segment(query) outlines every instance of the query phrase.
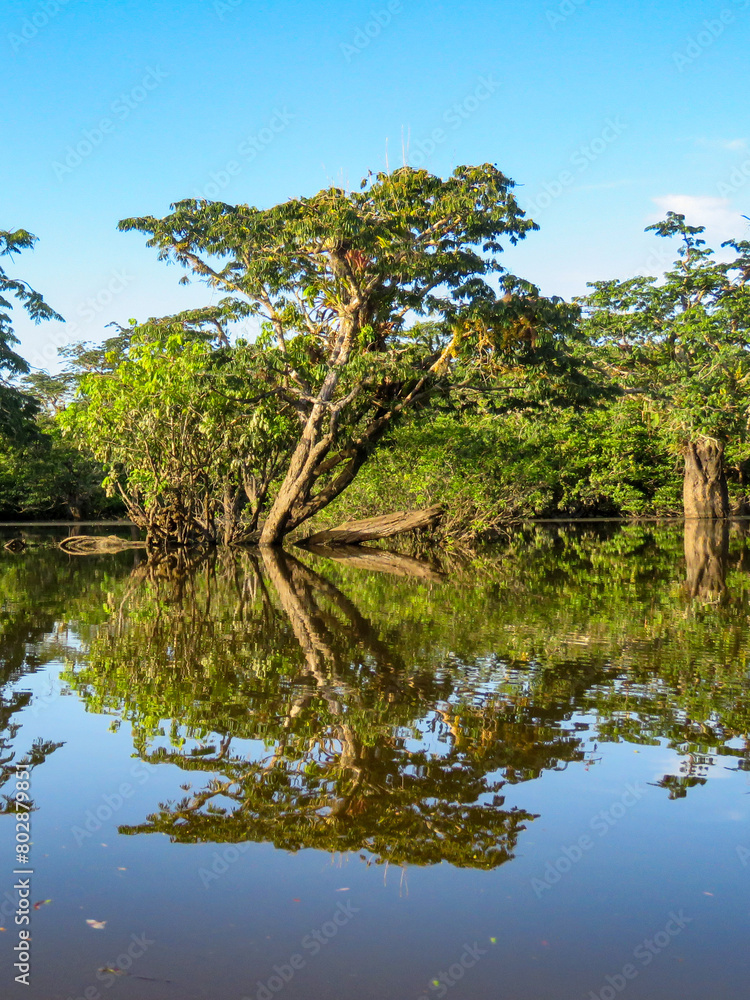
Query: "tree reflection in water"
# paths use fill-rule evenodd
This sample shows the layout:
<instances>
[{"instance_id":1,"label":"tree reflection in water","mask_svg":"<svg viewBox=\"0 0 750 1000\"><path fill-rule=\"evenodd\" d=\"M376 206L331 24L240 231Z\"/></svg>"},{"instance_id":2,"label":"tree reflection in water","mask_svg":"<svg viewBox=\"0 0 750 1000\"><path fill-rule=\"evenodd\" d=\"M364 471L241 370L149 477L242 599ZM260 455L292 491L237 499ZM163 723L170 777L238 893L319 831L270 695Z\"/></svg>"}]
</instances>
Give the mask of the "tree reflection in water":
<instances>
[{"instance_id":1,"label":"tree reflection in water","mask_svg":"<svg viewBox=\"0 0 750 1000\"><path fill-rule=\"evenodd\" d=\"M689 598L712 603L720 603L730 600L726 585L726 576L729 558L729 522L722 520L711 520L694 518L685 520L684 533L684 547L687 576L686 585Z\"/></svg>"},{"instance_id":2,"label":"tree reflection in water","mask_svg":"<svg viewBox=\"0 0 750 1000\"><path fill-rule=\"evenodd\" d=\"M144 760L177 762L185 769L212 773L207 783L178 802L166 804L144 824L121 828L124 833L165 832L178 841L268 841L290 850L309 847L335 851L366 851L379 860L428 864L446 860L460 866L495 867L510 858L524 824L534 817L522 810L504 808L502 771L511 756L502 737L503 719L488 699L455 710L448 707L453 690L449 679L408 663L398 648L382 640L376 628L344 593L319 573L290 555L270 549L259 560L245 555L247 575L264 611L269 659L279 656L294 670L268 674L264 692L252 692L246 720L241 727L211 722L210 728L222 736L209 756L179 749L142 750ZM548 741L530 740L527 766L537 770L580 755L575 742L558 734ZM246 739L263 739L266 750L254 760L232 750L233 735ZM416 744L420 720L423 728L442 739L440 752ZM455 739L470 724L480 738ZM171 618L179 630L188 620L179 616ZM184 640L171 637L172 648L183 648Z\"/></svg>"},{"instance_id":3,"label":"tree reflection in water","mask_svg":"<svg viewBox=\"0 0 750 1000\"><path fill-rule=\"evenodd\" d=\"M372 858L400 863L495 867L512 857L522 830L535 817L506 803L509 786L593 757L594 740L667 745L682 757L682 770L659 781L672 799L697 791L715 766L748 767L750 706L748 604L743 538L680 536L672 529L632 526L615 531L535 529L522 533L504 549L451 568L446 576L422 563L418 579L361 571L304 553L224 552L198 567L140 565L112 602L112 612L65 676L93 711L111 712L131 724L137 754L150 763L170 762L191 773L184 797L163 803L144 823L120 828L125 833L165 832L177 842L266 840L280 847L366 852ZM406 573L397 557L369 568Z\"/></svg>"}]
</instances>

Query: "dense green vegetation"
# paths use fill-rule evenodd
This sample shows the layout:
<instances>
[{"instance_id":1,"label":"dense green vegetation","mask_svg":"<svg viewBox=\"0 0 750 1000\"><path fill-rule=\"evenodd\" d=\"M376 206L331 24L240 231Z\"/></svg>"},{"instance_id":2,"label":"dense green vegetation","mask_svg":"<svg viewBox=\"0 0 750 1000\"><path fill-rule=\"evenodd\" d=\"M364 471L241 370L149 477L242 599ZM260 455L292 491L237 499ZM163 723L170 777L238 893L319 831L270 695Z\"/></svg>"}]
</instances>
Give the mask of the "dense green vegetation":
<instances>
[{"instance_id":1,"label":"dense green vegetation","mask_svg":"<svg viewBox=\"0 0 750 1000\"><path fill-rule=\"evenodd\" d=\"M444 508L441 537L473 541L523 517L687 515L721 518L747 509L750 354L750 241L729 241L720 260L680 214L650 227L657 237L678 240L677 260L664 275L594 282L589 295L572 303L548 298L499 264L504 242L514 243L536 228L515 201L512 182L491 165L458 168L446 181L411 167L368 177L357 192L333 188L265 210L192 200L177 203L171 215L124 220L120 228L147 233L150 245L225 296L217 305L122 328L102 344L66 348L62 375L31 374L15 351L9 311L0 316L0 408L0 515L101 516L125 512L147 532L150 547L280 542L303 527L439 504ZM58 318L35 292L0 272L0 290L12 291L35 319ZM21 231L0 234L0 256L32 245L34 237Z\"/></svg>"},{"instance_id":2,"label":"dense green vegetation","mask_svg":"<svg viewBox=\"0 0 750 1000\"><path fill-rule=\"evenodd\" d=\"M31 420L37 408L34 398L29 394L22 391L13 383L15 377L28 373L30 367L14 349L19 342L14 332L12 311L15 299L35 323L51 319L62 319L26 281L9 275L2 265L2 259L7 257L11 261L17 253L32 248L37 239L25 230L19 229L11 232L0 230L0 432L5 438L27 434L31 426Z\"/></svg>"},{"instance_id":3,"label":"dense green vegetation","mask_svg":"<svg viewBox=\"0 0 750 1000\"><path fill-rule=\"evenodd\" d=\"M107 500L103 489L101 468L71 442L63 439L60 427L55 418L72 386L70 380L52 378L42 373L31 374L29 366L14 349L18 344L12 321L13 297L34 322L63 319L23 279L10 277L0 265L0 518L40 516L80 518L118 512ZM23 250L32 248L37 239L24 229L11 232L0 231L0 258L13 256Z\"/></svg>"},{"instance_id":4,"label":"dense green vegetation","mask_svg":"<svg viewBox=\"0 0 750 1000\"><path fill-rule=\"evenodd\" d=\"M425 415L404 425L368 465L352 488L330 507L326 517L331 523L398 509L444 503L449 511L438 530L442 537L470 540L493 535L514 518L677 515L682 511L682 462L657 428L650 428L640 406L627 399L598 407L555 409L512 414L449 412Z\"/></svg>"}]
</instances>

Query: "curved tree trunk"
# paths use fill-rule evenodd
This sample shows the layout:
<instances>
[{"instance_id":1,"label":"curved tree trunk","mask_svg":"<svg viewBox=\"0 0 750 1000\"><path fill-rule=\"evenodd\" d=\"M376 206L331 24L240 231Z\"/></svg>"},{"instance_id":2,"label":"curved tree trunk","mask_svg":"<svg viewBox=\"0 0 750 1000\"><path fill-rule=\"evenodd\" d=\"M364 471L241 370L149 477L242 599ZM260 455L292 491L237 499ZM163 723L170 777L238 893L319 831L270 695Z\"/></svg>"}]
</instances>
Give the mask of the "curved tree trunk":
<instances>
[{"instance_id":1,"label":"curved tree trunk","mask_svg":"<svg viewBox=\"0 0 750 1000\"><path fill-rule=\"evenodd\" d=\"M332 402L342 374L351 353L354 331L353 315L349 315L341 324L332 353L330 367L305 422L301 437L290 460L284 480L264 522L260 539L260 545L280 545L289 528L293 507L313 482L317 465L327 454L334 440L337 411Z\"/></svg>"},{"instance_id":2,"label":"curved tree trunk","mask_svg":"<svg viewBox=\"0 0 750 1000\"><path fill-rule=\"evenodd\" d=\"M74 520L82 520L82 505L80 499L76 493L70 493L67 498L66 504L70 517Z\"/></svg>"},{"instance_id":3,"label":"curved tree trunk","mask_svg":"<svg viewBox=\"0 0 750 1000\"><path fill-rule=\"evenodd\" d=\"M730 514L727 486L723 462L724 445L711 439L703 438L687 444L684 453L685 466L684 479L684 514L686 518L727 518Z\"/></svg>"},{"instance_id":4,"label":"curved tree trunk","mask_svg":"<svg viewBox=\"0 0 750 1000\"><path fill-rule=\"evenodd\" d=\"M300 495L313 479L318 453L325 454L327 443L321 431L323 409L316 407L308 420L301 437L293 454L284 480L263 524L259 543L264 546L280 545L287 531L293 508Z\"/></svg>"}]
</instances>

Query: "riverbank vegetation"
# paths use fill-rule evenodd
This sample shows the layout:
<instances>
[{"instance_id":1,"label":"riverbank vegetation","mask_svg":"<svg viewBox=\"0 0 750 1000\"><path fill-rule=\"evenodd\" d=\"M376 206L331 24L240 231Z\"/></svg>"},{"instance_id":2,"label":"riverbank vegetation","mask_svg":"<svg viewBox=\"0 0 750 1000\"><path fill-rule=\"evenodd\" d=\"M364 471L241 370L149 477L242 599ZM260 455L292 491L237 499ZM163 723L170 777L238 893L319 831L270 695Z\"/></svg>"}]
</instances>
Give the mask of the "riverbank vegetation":
<instances>
[{"instance_id":1,"label":"riverbank vegetation","mask_svg":"<svg viewBox=\"0 0 750 1000\"><path fill-rule=\"evenodd\" d=\"M125 512L146 532L152 547L253 543L275 545L326 524L439 504L445 512L436 531L443 537L475 541L522 517L689 515L722 518L747 509L750 241L731 240L718 255L702 241L703 230L673 212L650 230L675 245L675 264L662 275L593 282L588 295L571 303L548 297L501 265L502 251L537 229L515 199L513 182L491 165L457 168L447 180L410 167L368 177L357 192L333 188L266 209L191 200L176 203L170 216L124 219L119 228L144 233L161 258L183 266L183 281L205 280L217 301L213 306L121 327L101 344L65 348L63 374L32 373L15 350L9 292L36 321L61 318L28 286L0 271L0 432L0 516L101 516ZM32 247L34 236L20 231L0 234L0 257Z\"/></svg>"}]
</instances>

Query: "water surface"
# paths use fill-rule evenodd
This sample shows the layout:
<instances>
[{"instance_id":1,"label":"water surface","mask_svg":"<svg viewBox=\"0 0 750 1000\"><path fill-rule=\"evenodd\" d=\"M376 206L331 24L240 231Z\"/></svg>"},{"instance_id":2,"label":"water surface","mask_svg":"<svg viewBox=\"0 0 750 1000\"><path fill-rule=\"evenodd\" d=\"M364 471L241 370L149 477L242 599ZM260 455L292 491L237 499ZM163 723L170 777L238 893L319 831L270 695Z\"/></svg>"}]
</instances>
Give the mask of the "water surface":
<instances>
[{"instance_id":1,"label":"water surface","mask_svg":"<svg viewBox=\"0 0 750 1000\"><path fill-rule=\"evenodd\" d=\"M507 544L471 559L224 553L200 564L148 565L139 551L76 558L54 548L55 529L23 528L36 544L21 554L0 551L0 722L3 793L13 793L13 762L31 754L32 897L32 933L31 986L14 983L14 819L6 799L0 860L4 896L0 950L3 995L55 1000L81 997L326 1000L452 997L456 1000L609 1000L623 993L633 1000L746 1000L749 968L746 945L750 922L749 553L742 522L730 530L658 525L550 526L519 531Z\"/></svg>"}]
</instances>

